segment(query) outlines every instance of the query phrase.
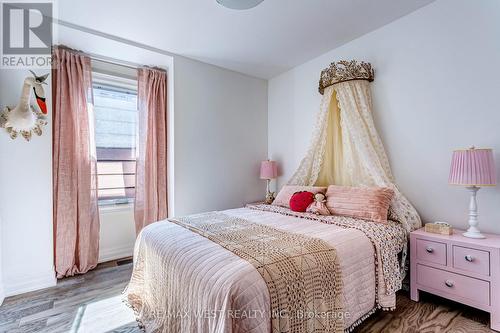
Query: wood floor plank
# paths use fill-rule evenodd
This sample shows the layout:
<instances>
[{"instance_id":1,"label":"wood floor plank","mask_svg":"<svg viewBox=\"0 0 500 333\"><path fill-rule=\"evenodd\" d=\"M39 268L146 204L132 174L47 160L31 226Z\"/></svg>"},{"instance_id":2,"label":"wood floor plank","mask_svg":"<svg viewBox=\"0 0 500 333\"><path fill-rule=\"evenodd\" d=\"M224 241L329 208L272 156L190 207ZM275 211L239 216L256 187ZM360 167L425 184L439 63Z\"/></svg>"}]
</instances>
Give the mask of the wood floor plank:
<instances>
[{"instance_id":1,"label":"wood floor plank","mask_svg":"<svg viewBox=\"0 0 500 333\"><path fill-rule=\"evenodd\" d=\"M12 330L11 332L14 333L37 333L46 328L47 326L47 319L40 319L42 320L34 321L26 325L21 325L17 328Z\"/></svg>"},{"instance_id":2,"label":"wood floor plank","mask_svg":"<svg viewBox=\"0 0 500 333\"><path fill-rule=\"evenodd\" d=\"M430 294L421 293L421 302L414 302L409 299L408 293L404 292L399 292L397 296L397 308L394 312L378 311L359 326L352 332L359 333L390 333L394 332L409 333L469 333L494 333L495 331L489 329L489 314L485 312L462 305Z\"/></svg>"},{"instance_id":3,"label":"wood floor plank","mask_svg":"<svg viewBox=\"0 0 500 333\"><path fill-rule=\"evenodd\" d=\"M18 307L7 307L0 312L0 323L15 320L21 319L23 317L38 313L53 308L53 301L44 301L42 302L33 302L32 304L28 303Z\"/></svg>"},{"instance_id":4,"label":"wood floor plank","mask_svg":"<svg viewBox=\"0 0 500 333\"><path fill-rule=\"evenodd\" d=\"M0 333L67 333L141 333L131 311L122 301L122 293L131 275L132 266L129 260L118 263L116 262L107 263L86 274L60 280L55 287L7 298L0 308ZM448 300L422 293L421 301L417 303L410 300L406 292L399 292L397 298L397 309L391 312L377 311L353 331L357 333L476 333L486 333L495 332L488 328L490 315L482 311L470 308Z\"/></svg>"},{"instance_id":5,"label":"wood floor plank","mask_svg":"<svg viewBox=\"0 0 500 333\"><path fill-rule=\"evenodd\" d=\"M86 274L60 280L56 287L7 298L0 308L0 332L16 333L21 332L53 333L64 332L80 333L119 332L128 333L132 332L136 333L140 332L132 312L121 300L123 291L130 277L132 267L130 263L122 265L114 263L107 263ZM81 313L81 319L77 315Z\"/></svg>"}]
</instances>

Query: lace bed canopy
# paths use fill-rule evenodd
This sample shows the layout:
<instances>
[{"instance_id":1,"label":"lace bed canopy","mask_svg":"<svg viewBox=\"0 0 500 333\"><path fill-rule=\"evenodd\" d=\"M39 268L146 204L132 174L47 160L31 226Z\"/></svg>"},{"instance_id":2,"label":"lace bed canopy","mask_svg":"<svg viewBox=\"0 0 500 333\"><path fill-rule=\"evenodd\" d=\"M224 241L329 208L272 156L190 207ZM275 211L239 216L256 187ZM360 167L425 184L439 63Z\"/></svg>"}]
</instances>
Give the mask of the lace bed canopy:
<instances>
[{"instance_id":1,"label":"lace bed canopy","mask_svg":"<svg viewBox=\"0 0 500 333\"><path fill-rule=\"evenodd\" d=\"M298 169L287 183L291 185L319 185L323 186L331 184L353 186L372 186L389 187L393 189L395 193L389 212L389 217L402 223L408 231L421 227L421 220L416 210L396 186L385 150L375 128L372 113L372 104L370 88L370 82L374 80L374 71L370 63L352 61L335 62L321 72L321 77L319 83L319 92L323 95L310 146Z\"/></svg>"}]
</instances>

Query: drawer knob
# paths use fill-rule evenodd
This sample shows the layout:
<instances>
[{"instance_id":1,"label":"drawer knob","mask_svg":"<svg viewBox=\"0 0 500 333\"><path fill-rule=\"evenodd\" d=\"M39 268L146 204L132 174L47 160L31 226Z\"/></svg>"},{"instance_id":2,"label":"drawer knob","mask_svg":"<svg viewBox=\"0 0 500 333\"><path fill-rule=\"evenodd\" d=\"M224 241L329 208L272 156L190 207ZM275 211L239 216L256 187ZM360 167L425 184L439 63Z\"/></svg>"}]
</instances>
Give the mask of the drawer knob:
<instances>
[{"instance_id":1,"label":"drawer knob","mask_svg":"<svg viewBox=\"0 0 500 333\"><path fill-rule=\"evenodd\" d=\"M428 246L427 248L426 246L426 251L429 253L433 253L434 251L434 249L432 247Z\"/></svg>"},{"instance_id":2,"label":"drawer knob","mask_svg":"<svg viewBox=\"0 0 500 333\"><path fill-rule=\"evenodd\" d=\"M469 262L473 262L474 258L472 255L466 255L465 258L465 260Z\"/></svg>"},{"instance_id":3,"label":"drawer knob","mask_svg":"<svg viewBox=\"0 0 500 333\"><path fill-rule=\"evenodd\" d=\"M446 286L450 288L454 286L454 282L450 280L446 280L445 283Z\"/></svg>"}]
</instances>

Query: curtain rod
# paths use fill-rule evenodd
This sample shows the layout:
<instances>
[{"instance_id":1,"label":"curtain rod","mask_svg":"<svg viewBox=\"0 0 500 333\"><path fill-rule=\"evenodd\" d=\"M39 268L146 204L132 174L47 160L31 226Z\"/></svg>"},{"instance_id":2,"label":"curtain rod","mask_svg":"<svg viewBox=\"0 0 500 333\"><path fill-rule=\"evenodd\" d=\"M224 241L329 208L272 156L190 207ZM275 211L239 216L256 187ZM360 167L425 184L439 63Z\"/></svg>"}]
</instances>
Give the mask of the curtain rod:
<instances>
[{"instance_id":1,"label":"curtain rod","mask_svg":"<svg viewBox=\"0 0 500 333\"><path fill-rule=\"evenodd\" d=\"M132 62L121 60L116 59L109 57L99 55L91 53L86 52L86 53L91 59L111 64L122 66L133 69L137 69L145 66Z\"/></svg>"},{"instance_id":2,"label":"curtain rod","mask_svg":"<svg viewBox=\"0 0 500 333\"><path fill-rule=\"evenodd\" d=\"M107 63L121 66L133 69L146 68L158 70L162 71L167 72L167 70L163 68L156 66L151 66L143 65L133 62L123 60L119 60L114 58L109 57L95 54L86 52L84 53L89 56L91 59Z\"/></svg>"},{"instance_id":3,"label":"curtain rod","mask_svg":"<svg viewBox=\"0 0 500 333\"><path fill-rule=\"evenodd\" d=\"M58 45L55 47L58 47L81 53L89 57L94 60L100 61L111 64L122 66L133 69L145 68L154 69L167 72L167 70L163 68L155 66L148 66L140 64L133 62L123 60L119 60L114 58L100 55L83 51L73 49L64 45Z\"/></svg>"}]
</instances>

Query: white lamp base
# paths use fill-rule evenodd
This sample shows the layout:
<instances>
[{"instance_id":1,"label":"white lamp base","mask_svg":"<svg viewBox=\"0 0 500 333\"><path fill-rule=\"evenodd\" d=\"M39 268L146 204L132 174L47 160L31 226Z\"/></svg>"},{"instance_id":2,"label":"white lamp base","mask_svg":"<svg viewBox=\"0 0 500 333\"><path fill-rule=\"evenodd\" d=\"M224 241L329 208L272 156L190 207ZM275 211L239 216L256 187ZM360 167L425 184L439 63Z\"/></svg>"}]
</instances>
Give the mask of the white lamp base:
<instances>
[{"instance_id":1,"label":"white lamp base","mask_svg":"<svg viewBox=\"0 0 500 333\"><path fill-rule=\"evenodd\" d=\"M462 235L469 238L482 239L486 238L480 231L477 226L478 226L478 212L476 196L479 187L475 186L467 187L471 194L471 197L469 207L469 217L468 221L469 225L469 229Z\"/></svg>"},{"instance_id":2,"label":"white lamp base","mask_svg":"<svg viewBox=\"0 0 500 333\"><path fill-rule=\"evenodd\" d=\"M463 236L470 238L481 239L487 238L479 231L480 230L474 231L469 230L472 228L469 228L467 232L463 233Z\"/></svg>"}]
</instances>

